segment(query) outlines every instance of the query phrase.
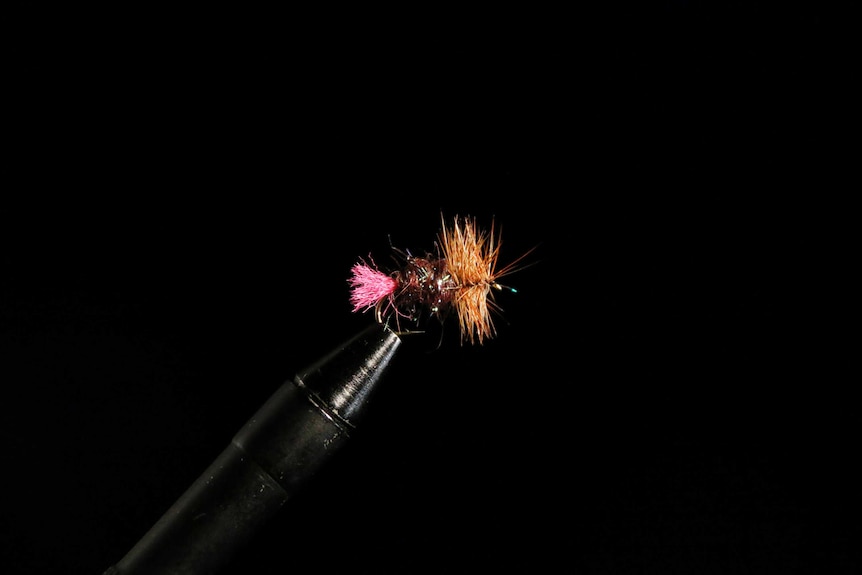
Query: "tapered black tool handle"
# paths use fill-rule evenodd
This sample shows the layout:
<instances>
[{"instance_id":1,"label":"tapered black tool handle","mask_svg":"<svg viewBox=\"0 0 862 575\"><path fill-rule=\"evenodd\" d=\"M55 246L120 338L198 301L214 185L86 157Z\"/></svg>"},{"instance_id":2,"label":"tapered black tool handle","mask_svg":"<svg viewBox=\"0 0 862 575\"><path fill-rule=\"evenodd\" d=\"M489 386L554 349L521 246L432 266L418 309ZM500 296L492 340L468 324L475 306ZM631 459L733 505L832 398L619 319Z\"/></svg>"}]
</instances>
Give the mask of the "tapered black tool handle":
<instances>
[{"instance_id":1,"label":"tapered black tool handle","mask_svg":"<svg viewBox=\"0 0 862 575\"><path fill-rule=\"evenodd\" d=\"M281 386L237 433L228 446L125 556L103 575L194 575L215 574L343 445L365 412L370 399L401 343L399 336L379 325L372 325Z\"/></svg>"}]
</instances>

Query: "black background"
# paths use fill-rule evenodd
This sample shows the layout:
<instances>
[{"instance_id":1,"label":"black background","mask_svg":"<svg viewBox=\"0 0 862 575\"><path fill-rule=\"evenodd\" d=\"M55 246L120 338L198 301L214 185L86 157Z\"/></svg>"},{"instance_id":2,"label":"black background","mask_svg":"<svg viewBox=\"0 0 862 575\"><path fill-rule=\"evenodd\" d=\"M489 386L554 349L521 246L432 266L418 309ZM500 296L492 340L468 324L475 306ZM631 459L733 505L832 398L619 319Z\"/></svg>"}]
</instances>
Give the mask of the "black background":
<instances>
[{"instance_id":1,"label":"black background","mask_svg":"<svg viewBox=\"0 0 862 575\"><path fill-rule=\"evenodd\" d=\"M11 54L9 121L0 315L6 481L2 539L6 572L99 574L129 550L280 384L373 321L349 309L347 280L351 264L370 253L384 267L395 248L433 251L442 216L469 215L502 231L501 264L534 248L499 298L498 337L480 347L460 344L455 323L444 323L442 336L407 340L370 417L348 447L224 572L273 573L302 569L341 573L564 572L579 573L851 573L858 569L857 406L851 399L850 341L837 336L848 310L843 277L854 261L833 258L850 237L843 198L853 189L842 178L845 99L855 71L840 64L849 42L837 15L801 4L721 3L721 7L669 1L562 11L506 9L286 12L156 9L35 14L22 19Z\"/></svg>"}]
</instances>

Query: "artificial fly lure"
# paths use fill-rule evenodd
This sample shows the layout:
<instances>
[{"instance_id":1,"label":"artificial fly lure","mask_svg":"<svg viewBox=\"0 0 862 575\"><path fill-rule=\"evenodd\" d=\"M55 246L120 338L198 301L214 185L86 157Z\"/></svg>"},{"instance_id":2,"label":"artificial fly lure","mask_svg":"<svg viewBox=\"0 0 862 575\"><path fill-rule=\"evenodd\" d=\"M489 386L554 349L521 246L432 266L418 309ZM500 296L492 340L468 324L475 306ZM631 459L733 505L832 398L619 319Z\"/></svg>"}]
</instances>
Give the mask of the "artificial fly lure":
<instances>
[{"instance_id":1,"label":"artificial fly lure","mask_svg":"<svg viewBox=\"0 0 862 575\"><path fill-rule=\"evenodd\" d=\"M451 313L455 314L459 323L462 344L466 341L480 344L497 335L491 314L502 311L494 300L494 291L517 291L499 283L499 279L519 269L518 265L529 252L504 267L497 269L501 235L495 234L493 221L488 232L479 229L476 218L455 216L451 225L447 226L444 218L442 230L439 234L436 253L418 257L396 250L402 261L401 268L388 274L380 270L371 258L367 261L362 259L352 266L349 281L351 290L350 299L354 312L375 311L376 320L381 324L394 320L399 332L401 321L418 322L425 312L437 317L441 322Z\"/></svg>"}]
</instances>

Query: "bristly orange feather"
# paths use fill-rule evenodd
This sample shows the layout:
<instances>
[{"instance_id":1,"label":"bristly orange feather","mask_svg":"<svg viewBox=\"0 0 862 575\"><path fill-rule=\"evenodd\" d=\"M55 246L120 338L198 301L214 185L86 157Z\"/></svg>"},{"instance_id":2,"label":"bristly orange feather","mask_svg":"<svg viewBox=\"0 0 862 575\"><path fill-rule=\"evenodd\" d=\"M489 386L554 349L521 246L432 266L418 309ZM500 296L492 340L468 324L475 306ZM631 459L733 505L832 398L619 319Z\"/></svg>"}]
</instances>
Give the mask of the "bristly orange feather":
<instances>
[{"instance_id":1,"label":"bristly orange feather","mask_svg":"<svg viewBox=\"0 0 862 575\"><path fill-rule=\"evenodd\" d=\"M448 270L456 287L453 302L459 322L462 341L466 339L473 343L483 344L484 340L496 337L496 329L492 317L492 312L499 312L500 308L495 302L493 289L498 290L505 289L498 283L498 279L514 271L517 261L499 270L497 266L501 241L500 233L495 235L494 224L492 220L490 231L486 232L479 229L476 218L466 217L461 219L456 215L451 226L447 228L444 220L440 239L443 255L448 265Z\"/></svg>"}]
</instances>

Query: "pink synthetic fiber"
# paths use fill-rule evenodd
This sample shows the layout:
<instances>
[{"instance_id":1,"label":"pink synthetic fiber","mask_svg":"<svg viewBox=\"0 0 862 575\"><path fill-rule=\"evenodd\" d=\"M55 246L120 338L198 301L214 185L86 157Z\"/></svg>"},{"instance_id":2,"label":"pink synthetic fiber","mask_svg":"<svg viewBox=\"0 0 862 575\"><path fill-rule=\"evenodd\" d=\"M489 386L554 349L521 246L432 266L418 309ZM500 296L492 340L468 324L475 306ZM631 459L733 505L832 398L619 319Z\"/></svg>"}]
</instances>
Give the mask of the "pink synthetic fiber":
<instances>
[{"instance_id":1,"label":"pink synthetic fiber","mask_svg":"<svg viewBox=\"0 0 862 575\"><path fill-rule=\"evenodd\" d=\"M393 293L397 287L397 282L391 277L363 263L356 263L351 270L352 274L349 282L351 286L350 300L353 305L353 311L367 310L377 305L380 301Z\"/></svg>"}]
</instances>

